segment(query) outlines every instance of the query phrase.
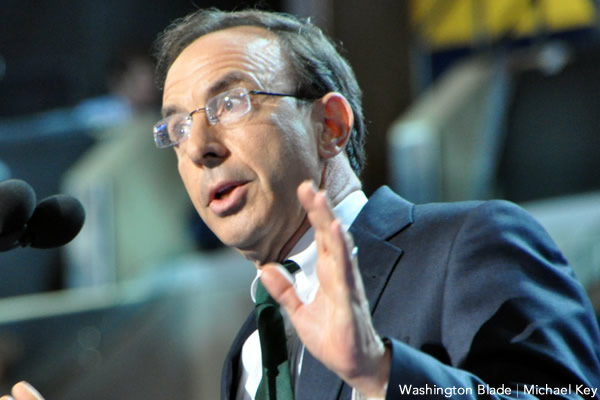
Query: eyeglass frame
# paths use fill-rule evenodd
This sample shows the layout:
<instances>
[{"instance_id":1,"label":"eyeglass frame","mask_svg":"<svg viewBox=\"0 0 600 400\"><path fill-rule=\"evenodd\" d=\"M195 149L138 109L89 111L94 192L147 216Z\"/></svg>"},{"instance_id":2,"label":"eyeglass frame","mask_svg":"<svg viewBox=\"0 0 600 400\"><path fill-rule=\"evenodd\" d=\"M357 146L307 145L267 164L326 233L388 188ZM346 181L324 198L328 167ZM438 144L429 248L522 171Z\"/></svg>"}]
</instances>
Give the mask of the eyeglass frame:
<instances>
[{"instance_id":1,"label":"eyeglass frame","mask_svg":"<svg viewBox=\"0 0 600 400\"><path fill-rule=\"evenodd\" d=\"M222 92L208 99L203 107L200 107L188 113L177 113L167 116L156 123L153 127L154 142L157 148L166 148L174 146L183 142L189 138L194 114L203 111L206 116L208 123L213 126L219 122L223 123L209 106L209 104L217 99L226 98L228 94L232 93L236 91L241 91L244 97L248 96L248 104L247 109L237 116L233 121L237 120L248 113L252 110L252 104L249 95L260 95L282 97L292 97L301 100L314 100L317 98L311 98L294 94L290 94L255 90L249 90L243 87L237 87ZM169 138L169 144L162 144L167 141L163 138L166 137L170 138L168 127L171 119L176 116L183 116L178 124L185 122L188 130L181 135L179 141L171 141ZM225 125L232 121L228 121Z\"/></svg>"}]
</instances>

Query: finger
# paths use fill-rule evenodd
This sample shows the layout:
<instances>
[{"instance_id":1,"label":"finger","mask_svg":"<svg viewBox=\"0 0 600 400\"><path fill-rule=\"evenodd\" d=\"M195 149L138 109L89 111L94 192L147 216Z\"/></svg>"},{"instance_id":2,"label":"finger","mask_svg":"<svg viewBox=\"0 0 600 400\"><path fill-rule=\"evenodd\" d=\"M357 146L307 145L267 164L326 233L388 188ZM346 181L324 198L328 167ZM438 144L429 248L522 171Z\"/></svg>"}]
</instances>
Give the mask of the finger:
<instances>
[{"instance_id":1,"label":"finger","mask_svg":"<svg viewBox=\"0 0 600 400\"><path fill-rule=\"evenodd\" d=\"M0 397L0 400L14 400L14 398L8 395L3 395L5 396Z\"/></svg>"},{"instance_id":2,"label":"finger","mask_svg":"<svg viewBox=\"0 0 600 400\"><path fill-rule=\"evenodd\" d=\"M340 266L338 267L343 267L350 262L350 256L347 249L346 238L340 223L336 218L331 209L328 203L324 192L316 192L314 184L310 181L304 181L298 188L298 197L301 203L307 212L308 218L315 231L315 240L319 257L324 265L328 265L331 260Z\"/></svg>"},{"instance_id":3,"label":"finger","mask_svg":"<svg viewBox=\"0 0 600 400\"><path fill-rule=\"evenodd\" d=\"M302 205L307 212L307 216L314 230L315 240L317 247L318 254L322 257L328 255L328 246L331 239L329 238L331 225L336 219L328 203L327 198L324 192L316 192L314 184L310 181L304 181L298 188L298 197Z\"/></svg>"},{"instance_id":4,"label":"finger","mask_svg":"<svg viewBox=\"0 0 600 400\"><path fill-rule=\"evenodd\" d=\"M317 190L313 182L314 181L306 180L299 185L297 189L297 195L301 203L305 209L311 208L311 204L317 191Z\"/></svg>"},{"instance_id":5,"label":"finger","mask_svg":"<svg viewBox=\"0 0 600 400\"><path fill-rule=\"evenodd\" d=\"M25 381L21 381L13 386L12 390L12 394L16 400L43 400L43 398L40 394L35 388Z\"/></svg>"},{"instance_id":6,"label":"finger","mask_svg":"<svg viewBox=\"0 0 600 400\"><path fill-rule=\"evenodd\" d=\"M360 275L358 265L358 249L355 245L351 233L347 232L341 232L339 233L343 238L338 250L340 253L339 257L344 257L345 275L346 280L351 288L357 289L357 282L360 281Z\"/></svg>"},{"instance_id":7,"label":"finger","mask_svg":"<svg viewBox=\"0 0 600 400\"><path fill-rule=\"evenodd\" d=\"M316 191L314 184L310 181L306 181L299 185L297 192L298 197L303 207L307 212L307 215L312 225L316 230L321 229L327 229L328 225L335 219L335 217L328 203L326 195L323 191Z\"/></svg>"},{"instance_id":8,"label":"finger","mask_svg":"<svg viewBox=\"0 0 600 400\"><path fill-rule=\"evenodd\" d=\"M339 279L343 282L345 287L349 290L353 289L355 285L355 280L353 266L353 261L351 251L353 244L352 238L350 234L344 232L339 221L335 220L331 225L328 246L335 262Z\"/></svg>"},{"instance_id":9,"label":"finger","mask_svg":"<svg viewBox=\"0 0 600 400\"><path fill-rule=\"evenodd\" d=\"M298 298L293 285L293 280L288 271L279 264L271 263L262 267L261 281L269 293L286 311L290 316L297 311L298 308L302 306L302 301Z\"/></svg>"}]
</instances>

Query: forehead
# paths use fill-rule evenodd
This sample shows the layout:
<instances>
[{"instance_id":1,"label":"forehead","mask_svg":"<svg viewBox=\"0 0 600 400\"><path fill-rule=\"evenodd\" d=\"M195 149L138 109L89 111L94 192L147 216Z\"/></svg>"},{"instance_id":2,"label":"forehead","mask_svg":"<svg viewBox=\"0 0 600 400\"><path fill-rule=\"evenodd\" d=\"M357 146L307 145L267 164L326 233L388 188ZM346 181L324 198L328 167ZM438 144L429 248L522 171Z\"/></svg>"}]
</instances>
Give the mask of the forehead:
<instances>
[{"instance_id":1,"label":"forehead","mask_svg":"<svg viewBox=\"0 0 600 400\"><path fill-rule=\"evenodd\" d=\"M280 80L287 66L280 44L275 35L262 28L249 26L241 26L212 32L197 39L184 49L171 66L167 74L164 89L164 100L168 100L173 93L177 94L185 89L189 92L190 88L206 92L226 76L236 76L241 80L256 84L260 87L266 87L277 79Z\"/></svg>"}]
</instances>

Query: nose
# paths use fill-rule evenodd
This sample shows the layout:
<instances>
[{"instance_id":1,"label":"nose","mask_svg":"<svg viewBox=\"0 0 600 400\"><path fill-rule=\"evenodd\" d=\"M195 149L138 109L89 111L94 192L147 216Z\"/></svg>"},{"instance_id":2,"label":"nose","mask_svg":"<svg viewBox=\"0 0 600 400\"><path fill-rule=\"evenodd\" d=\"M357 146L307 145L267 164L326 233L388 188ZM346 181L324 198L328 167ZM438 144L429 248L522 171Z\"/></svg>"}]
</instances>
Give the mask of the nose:
<instances>
[{"instance_id":1,"label":"nose","mask_svg":"<svg viewBox=\"0 0 600 400\"><path fill-rule=\"evenodd\" d=\"M210 168L216 167L224 161L229 154L229 151L219 134L220 129L219 124L212 125L208 123L206 116L202 114L195 114L192 120L190 136L184 143L186 154L195 164Z\"/></svg>"}]
</instances>

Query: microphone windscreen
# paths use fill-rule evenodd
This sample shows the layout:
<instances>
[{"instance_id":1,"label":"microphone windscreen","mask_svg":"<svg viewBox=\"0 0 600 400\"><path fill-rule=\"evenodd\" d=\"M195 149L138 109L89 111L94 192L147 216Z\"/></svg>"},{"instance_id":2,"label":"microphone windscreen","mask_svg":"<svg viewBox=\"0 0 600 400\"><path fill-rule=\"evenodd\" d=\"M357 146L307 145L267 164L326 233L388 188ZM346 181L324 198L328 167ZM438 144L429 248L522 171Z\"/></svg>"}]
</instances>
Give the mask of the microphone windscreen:
<instances>
[{"instance_id":1,"label":"microphone windscreen","mask_svg":"<svg viewBox=\"0 0 600 400\"><path fill-rule=\"evenodd\" d=\"M17 179L11 179L0 182L0 235L12 233L23 229L25 225L32 215L36 204L36 198L35 193L29 184L24 181Z\"/></svg>"},{"instance_id":2,"label":"microphone windscreen","mask_svg":"<svg viewBox=\"0 0 600 400\"><path fill-rule=\"evenodd\" d=\"M27 225L27 239L28 243L31 247L42 248L51 248L61 246L69 242L78 234L82 227L85 219L85 212L80 202L72 196L62 194L58 194L43 199L37 206L34 211L32 216Z\"/></svg>"}]
</instances>

